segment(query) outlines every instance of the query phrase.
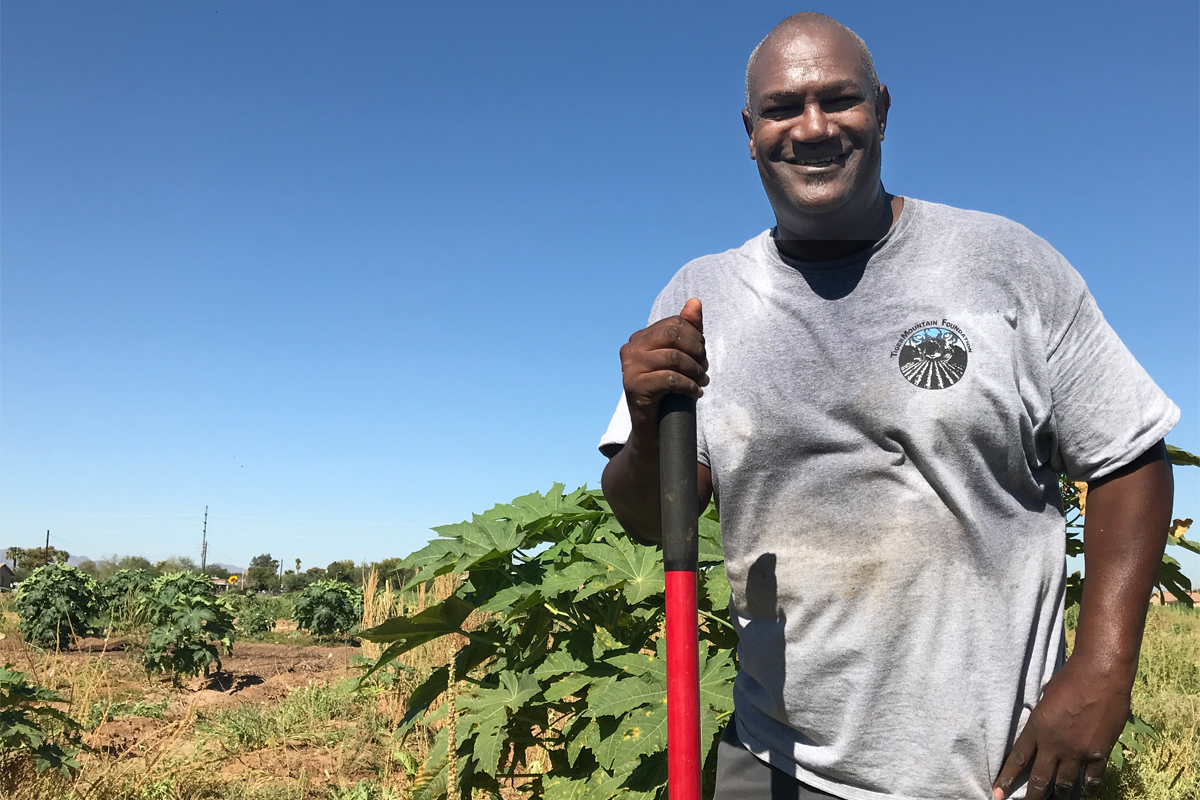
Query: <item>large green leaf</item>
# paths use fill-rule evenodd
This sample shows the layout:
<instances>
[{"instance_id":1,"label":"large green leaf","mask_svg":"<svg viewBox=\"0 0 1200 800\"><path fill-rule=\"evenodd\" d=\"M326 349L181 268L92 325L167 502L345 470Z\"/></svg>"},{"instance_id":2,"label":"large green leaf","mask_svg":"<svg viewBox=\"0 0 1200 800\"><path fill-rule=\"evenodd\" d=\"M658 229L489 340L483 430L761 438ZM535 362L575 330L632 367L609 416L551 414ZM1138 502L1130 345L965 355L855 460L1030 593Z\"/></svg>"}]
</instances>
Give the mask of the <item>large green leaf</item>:
<instances>
[{"instance_id":1,"label":"large green leaf","mask_svg":"<svg viewBox=\"0 0 1200 800\"><path fill-rule=\"evenodd\" d=\"M473 752L475 758L486 771L494 772L499 761L505 736L502 729L508 720L509 712L518 710L530 699L540 692L539 682L530 674L516 674L512 672L503 672L500 676L500 685L494 689L480 688L474 695L461 698L460 706L469 713L463 720L473 725L477 731Z\"/></svg>"},{"instance_id":2,"label":"large green leaf","mask_svg":"<svg viewBox=\"0 0 1200 800\"><path fill-rule=\"evenodd\" d=\"M1177 465L1200 466L1200 456L1198 456L1169 444L1166 445L1170 460Z\"/></svg>"},{"instance_id":3,"label":"large green leaf","mask_svg":"<svg viewBox=\"0 0 1200 800\"><path fill-rule=\"evenodd\" d=\"M719 523L712 519L702 516L699 520L698 563L702 565L719 563L723 562L723 554Z\"/></svg>"},{"instance_id":4,"label":"large green leaf","mask_svg":"<svg viewBox=\"0 0 1200 800\"><path fill-rule=\"evenodd\" d=\"M609 716L620 716L638 706L665 701L662 689L639 678L624 678L613 683L602 692L589 692L589 703L584 715L592 717Z\"/></svg>"},{"instance_id":5,"label":"large green leaf","mask_svg":"<svg viewBox=\"0 0 1200 800\"><path fill-rule=\"evenodd\" d=\"M577 659L566 650L556 650L549 655L533 672L534 677L540 680L557 676L566 673L582 673L589 665Z\"/></svg>"},{"instance_id":6,"label":"large green leaf","mask_svg":"<svg viewBox=\"0 0 1200 800\"><path fill-rule=\"evenodd\" d=\"M441 603L431 606L411 617L395 617L386 621L375 627L360 633L360 637L373 642L386 643L403 642L411 648L447 634L459 631L462 624L476 607L472 604L456 595L452 595Z\"/></svg>"},{"instance_id":7,"label":"large green leaf","mask_svg":"<svg viewBox=\"0 0 1200 800\"><path fill-rule=\"evenodd\" d=\"M607 571L603 565L588 561L579 561L563 568L552 571L544 577L540 589L545 597L554 597L563 592L580 592L591 582L602 575Z\"/></svg>"},{"instance_id":8,"label":"large green leaf","mask_svg":"<svg viewBox=\"0 0 1200 800\"><path fill-rule=\"evenodd\" d=\"M615 800L628 794L628 790L622 786L634 770L630 765L622 768L614 774L598 769L585 779L575 779L556 776L545 779L545 787L544 800Z\"/></svg>"},{"instance_id":9,"label":"large green leaf","mask_svg":"<svg viewBox=\"0 0 1200 800\"><path fill-rule=\"evenodd\" d=\"M634 763L641 757L667 748L667 705L664 697L662 702L652 705L637 708L622 718L616 734L611 739L614 750L614 763Z\"/></svg>"},{"instance_id":10,"label":"large green leaf","mask_svg":"<svg viewBox=\"0 0 1200 800\"><path fill-rule=\"evenodd\" d=\"M463 554L463 544L459 540L451 538L433 539L427 546L411 554L401 562L400 568L416 569L418 574L401 589L405 591L449 569Z\"/></svg>"},{"instance_id":11,"label":"large green leaf","mask_svg":"<svg viewBox=\"0 0 1200 800\"><path fill-rule=\"evenodd\" d=\"M661 553L656 549L637 545L626 538L622 537L615 540L582 545L578 549L591 560L607 567L610 579L624 581L624 593L627 601L635 605L650 596L664 591L664 578Z\"/></svg>"},{"instance_id":12,"label":"large green leaf","mask_svg":"<svg viewBox=\"0 0 1200 800\"><path fill-rule=\"evenodd\" d=\"M706 570L702 582L702 591L712 609L723 613L727 612L731 595L731 591L724 565L718 564Z\"/></svg>"}]
</instances>

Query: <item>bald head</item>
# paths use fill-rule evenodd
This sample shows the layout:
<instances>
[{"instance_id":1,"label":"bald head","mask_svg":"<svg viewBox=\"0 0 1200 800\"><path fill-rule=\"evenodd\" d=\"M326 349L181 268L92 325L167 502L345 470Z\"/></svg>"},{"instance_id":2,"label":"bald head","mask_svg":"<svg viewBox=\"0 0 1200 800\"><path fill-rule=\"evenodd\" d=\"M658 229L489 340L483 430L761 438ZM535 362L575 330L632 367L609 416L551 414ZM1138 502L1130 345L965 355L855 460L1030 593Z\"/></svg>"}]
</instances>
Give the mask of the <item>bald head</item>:
<instances>
[{"instance_id":1,"label":"bald head","mask_svg":"<svg viewBox=\"0 0 1200 800\"><path fill-rule=\"evenodd\" d=\"M752 99L756 65L763 53L797 36L807 33L821 33L841 39L856 52L863 71L864 88L873 95L878 91L879 82L871 53L863 40L846 26L832 18L817 12L802 12L787 17L775 26L754 49L747 64L745 84L746 106L753 117L757 112Z\"/></svg>"}]
</instances>

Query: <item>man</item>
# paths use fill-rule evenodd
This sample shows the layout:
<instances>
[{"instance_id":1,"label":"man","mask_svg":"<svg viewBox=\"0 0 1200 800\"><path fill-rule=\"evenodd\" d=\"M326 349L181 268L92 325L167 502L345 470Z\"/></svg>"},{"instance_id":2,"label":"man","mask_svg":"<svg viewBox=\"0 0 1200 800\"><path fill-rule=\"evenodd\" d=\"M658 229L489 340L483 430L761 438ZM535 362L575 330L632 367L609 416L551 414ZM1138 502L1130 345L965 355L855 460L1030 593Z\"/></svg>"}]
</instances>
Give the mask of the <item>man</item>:
<instances>
[{"instance_id":1,"label":"man","mask_svg":"<svg viewBox=\"0 0 1200 800\"><path fill-rule=\"evenodd\" d=\"M659 540L657 403L668 392L697 397L700 504L719 503L741 667L734 689L736 711L719 747L717 797L960 798L1067 796L1097 791L1108 754L1126 718L1151 582L1165 543L1173 483L1162 440L1179 415L1106 324L1078 274L1045 242L1008 220L888 194L880 183L881 152L890 100L862 40L832 18L800 13L774 28L749 59L744 124L777 225L739 248L686 264L657 298L649 325L621 348L624 396L600 449L610 457L602 482L615 514L634 537ZM1065 554L1058 472L1090 483L1085 536L1086 585L1072 658L1062 664Z\"/></svg>"}]
</instances>

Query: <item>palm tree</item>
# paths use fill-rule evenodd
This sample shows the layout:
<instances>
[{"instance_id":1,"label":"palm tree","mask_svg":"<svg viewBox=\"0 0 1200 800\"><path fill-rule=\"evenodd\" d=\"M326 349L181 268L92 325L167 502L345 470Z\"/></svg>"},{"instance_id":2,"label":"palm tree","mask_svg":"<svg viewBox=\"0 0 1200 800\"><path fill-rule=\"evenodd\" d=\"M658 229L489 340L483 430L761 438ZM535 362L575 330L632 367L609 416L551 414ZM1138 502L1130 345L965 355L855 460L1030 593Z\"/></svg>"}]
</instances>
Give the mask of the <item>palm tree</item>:
<instances>
[{"instance_id":1,"label":"palm tree","mask_svg":"<svg viewBox=\"0 0 1200 800\"><path fill-rule=\"evenodd\" d=\"M295 571L297 575L300 574L301 562L301 558L295 558Z\"/></svg>"}]
</instances>

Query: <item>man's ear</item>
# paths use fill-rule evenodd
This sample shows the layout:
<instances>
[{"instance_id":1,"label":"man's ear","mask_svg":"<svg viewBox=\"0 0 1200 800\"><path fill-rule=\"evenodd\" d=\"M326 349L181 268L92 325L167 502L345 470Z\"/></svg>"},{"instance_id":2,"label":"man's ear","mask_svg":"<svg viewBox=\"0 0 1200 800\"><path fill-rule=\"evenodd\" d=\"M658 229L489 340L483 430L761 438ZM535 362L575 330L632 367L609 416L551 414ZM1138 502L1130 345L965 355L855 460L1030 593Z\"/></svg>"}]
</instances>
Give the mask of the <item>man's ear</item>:
<instances>
[{"instance_id":1,"label":"man's ear","mask_svg":"<svg viewBox=\"0 0 1200 800\"><path fill-rule=\"evenodd\" d=\"M752 160L756 160L755 156L754 145L753 123L748 109L742 109L742 116L744 127L749 138L748 147L749 145L750 156Z\"/></svg>"},{"instance_id":2,"label":"man's ear","mask_svg":"<svg viewBox=\"0 0 1200 800\"><path fill-rule=\"evenodd\" d=\"M890 95L886 86L882 84L878 88L875 104L875 110L881 133L881 141L883 140L886 126L888 113L890 108Z\"/></svg>"}]
</instances>

